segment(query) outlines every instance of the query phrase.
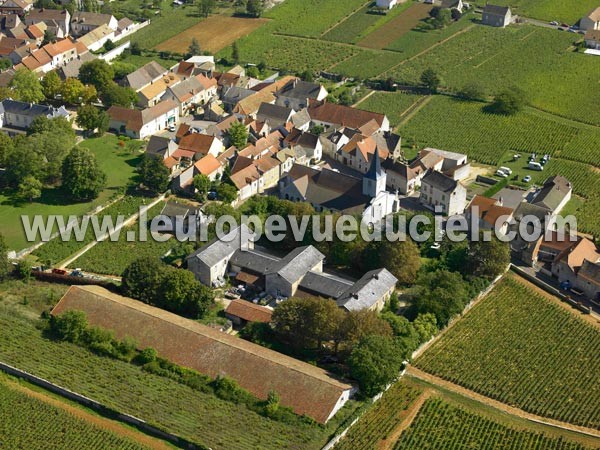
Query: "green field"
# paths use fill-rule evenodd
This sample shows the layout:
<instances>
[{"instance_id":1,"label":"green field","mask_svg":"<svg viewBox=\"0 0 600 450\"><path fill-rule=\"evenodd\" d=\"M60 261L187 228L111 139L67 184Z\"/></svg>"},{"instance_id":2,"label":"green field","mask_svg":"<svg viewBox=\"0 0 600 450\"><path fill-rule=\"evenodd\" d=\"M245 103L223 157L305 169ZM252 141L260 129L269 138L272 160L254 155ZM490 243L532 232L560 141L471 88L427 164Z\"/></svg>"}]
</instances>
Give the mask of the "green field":
<instances>
[{"instance_id":1,"label":"green field","mask_svg":"<svg viewBox=\"0 0 600 450\"><path fill-rule=\"evenodd\" d=\"M573 41L581 39L579 35L531 26L515 26L504 29L484 26L477 26L418 57L396 67L389 75L404 83L417 83L424 68L431 68L440 74L445 86L456 91L469 82L477 82L483 87L488 95L493 95L502 89L516 85L528 93L533 106L555 114L595 125L600 125L600 90L590 88L597 85L600 78L597 59L572 51Z\"/></svg>"},{"instance_id":2,"label":"green field","mask_svg":"<svg viewBox=\"0 0 600 450\"><path fill-rule=\"evenodd\" d=\"M600 428L600 388L597 377L600 366L600 329L578 318L575 314L554 303L511 276L506 276L485 299L468 313L439 340L415 361L416 366L430 373L502 402L541 416L596 429Z\"/></svg>"},{"instance_id":3,"label":"green field","mask_svg":"<svg viewBox=\"0 0 600 450\"><path fill-rule=\"evenodd\" d=\"M377 448L377 444L398 426L406 417L406 412L409 407L421 393L418 389L412 388L401 382L397 382L387 391L383 395L381 399L370 408L350 430L348 434L335 446L335 450L347 450L370 449Z\"/></svg>"},{"instance_id":4,"label":"green field","mask_svg":"<svg viewBox=\"0 0 600 450\"><path fill-rule=\"evenodd\" d=\"M8 381L16 384L16 380L0 375L0 445L6 449L17 449L40 450L48 449L49 442L54 450L101 450L109 448L125 450L140 450L148 448L111 432L97 427L74 416L63 410L43 402L22 392L11 386Z\"/></svg>"},{"instance_id":5,"label":"green field","mask_svg":"<svg viewBox=\"0 0 600 450\"><path fill-rule=\"evenodd\" d=\"M137 224L122 229L119 235L119 239L116 241L107 240L99 243L75 261L71 266L80 268L85 271L100 274L115 275L120 276L129 264L135 260L142 257L152 257L157 259L166 254L176 243L174 237L165 242L159 242L154 240L148 232L148 241L142 242L137 239L131 242L127 242L127 232L132 231L138 235L139 225ZM159 214L164 206L164 202L161 202L148 211L148 220Z\"/></svg>"},{"instance_id":6,"label":"green field","mask_svg":"<svg viewBox=\"0 0 600 450\"><path fill-rule=\"evenodd\" d=\"M401 119L401 116L418 101L424 97L420 95L397 92L393 93L385 92L375 92L375 93L359 104L357 108L361 109L386 114L392 127L397 126Z\"/></svg>"},{"instance_id":7,"label":"green field","mask_svg":"<svg viewBox=\"0 0 600 450\"><path fill-rule=\"evenodd\" d=\"M0 229L11 249L20 250L33 244L27 242L22 226L21 215L31 216L40 215L44 217L51 215L61 215L66 217L70 215L82 215L105 203L113 196L124 189L132 180L140 157L137 151L141 144L137 141L130 141L129 147L120 148L117 144L118 140L114 135L108 134L101 138L90 139L83 141L80 145L88 148L95 153L100 166L107 175L107 186L94 201L83 203L71 203L65 198L65 194L59 188L44 189L41 198L31 203L14 203L11 192L0 193Z\"/></svg>"},{"instance_id":8,"label":"green field","mask_svg":"<svg viewBox=\"0 0 600 450\"><path fill-rule=\"evenodd\" d=\"M576 24L582 17L598 6L597 0L580 0L573 2L562 0L496 0L494 4L505 6L510 6L513 13L524 17L540 19L540 20L565 22L570 25ZM478 1L477 4L483 6L485 2Z\"/></svg>"},{"instance_id":9,"label":"green field","mask_svg":"<svg viewBox=\"0 0 600 450\"><path fill-rule=\"evenodd\" d=\"M249 410L245 406L222 400L211 394L203 393L169 379L145 372L135 365L108 358L98 356L81 347L64 342L60 343L45 339L32 317L36 310L49 301L48 285L32 282L29 288L24 289L18 282L0 284L0 327L2 334L0 341L0 360L42 377L71 390L92 398L120 411L131 414L192 441L217 449L236 450L246 450L251 448L272 449L320 449L352 410L358 406L353 400L326 427L296 422L292 425L270 420ZM23 304L25 292L28 292L27 306Z\"/></svg>"},{"instance_id":10,"label":"green field","mask_svg":"<svg viewBox=\"0 0 600 450\"><path fill-rule=\"evenodd\" d=\"M532 450L536 449L553 450L584 450L586 447L574 442L567 441L561 438L556 439L540 433L505 426L495 421L469 411L461 407L455 406L439 399L428 399L423 406L415 420L403 434L394 447L394 450L431 449L449 449L453 448L487 450L506 449Z\"/></svg>"}]
</instances>

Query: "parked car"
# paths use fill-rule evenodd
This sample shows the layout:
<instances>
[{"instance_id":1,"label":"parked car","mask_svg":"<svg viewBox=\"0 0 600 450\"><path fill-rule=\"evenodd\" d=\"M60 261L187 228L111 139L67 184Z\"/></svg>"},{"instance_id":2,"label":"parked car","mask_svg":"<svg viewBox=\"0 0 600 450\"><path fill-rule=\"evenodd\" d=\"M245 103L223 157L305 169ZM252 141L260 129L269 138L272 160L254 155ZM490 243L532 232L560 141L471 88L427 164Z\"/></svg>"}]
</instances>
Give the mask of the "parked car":
<instances>
[{"instance_id":1,"label":"parked car","mask_svg":"<svg viewBox=\"0 0 600 450\"><path fill-rule=\"evenodd\" d=\"M532 178L532 177L528 175L526 176L521 180L526 183L527 183L531 182Z\"/></svg>"},{"instance_id":2,"label":"parked car","mask_svg":"<svg viewBox=\"0 0 600 450\"><path fill-rule=\"evenodd\" d=\"M506 178L509 176L505 172L499 169L499 170L496 171L495 175L502 178Z\"/></svg>"},{"instance_id":3,"label":"parked car","mask_svg":"<svg viewBox=\"0 0 600 450\"><path fill-rule=\"evenodd\" d=\"M168 127L168 131L173 132L175 132L177 128L175 125L171 125Z\"/></svg>"},{"instance_id":4,"label":"parked car","mask_svg":"<svg viewBox=\"0 0 600 450\"><path fill-rule=\"evenodd\" d=\"M513 156L513 160L515 161L521 158L521 154L514 154Z\"/></svg>"},{"instance_id":5,"label":"parked car","mask_svg":"<svg viewBox=\"0 0 600 450\"><path fill-rule=\"evenodd\" d=\"M213 201L217 199L217 192L213 191L209 191L207 195L207 199Z\"/></svg>"},{"instance_id":6,"label":"parked car","mask_svg":"<svg viewBox=\"0 0 600 450\"><path fill-rule=\"evenodd\" d=\"M558 24L558 22L556 21L551 21L553 22L548 23L553 26L557 26Z\"/></svg>"},{"instance_id":7,"label":"parked car","mask_svg":"<svg viewBox=\"0 0 600 450\"><path fill-rule=\"evenodd\" d=\"M508 175L512 175L512 170L510 168L502 166L498 169L500 170L507 174Z\"/></svg>"}]
</instances>

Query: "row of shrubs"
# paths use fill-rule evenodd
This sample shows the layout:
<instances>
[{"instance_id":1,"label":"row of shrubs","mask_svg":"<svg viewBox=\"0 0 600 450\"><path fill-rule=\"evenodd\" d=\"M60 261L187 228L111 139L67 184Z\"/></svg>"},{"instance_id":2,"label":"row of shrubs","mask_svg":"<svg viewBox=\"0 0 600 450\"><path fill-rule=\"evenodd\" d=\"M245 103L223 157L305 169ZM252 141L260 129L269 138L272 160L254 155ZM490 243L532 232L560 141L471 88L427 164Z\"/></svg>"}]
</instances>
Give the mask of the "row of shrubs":
<instances>
[{"instance_id":1,"label":"row of shrubs","mask_svg":"<svg viewBox=\"0 0 600 450\"><path fill-rule=\"evenodd\" d=\"M155 349L149 348L139 351L137 341L127 337L122 340L116 339L113 332L99 327L89 325L85 313L81 311L68 311L59 316L47 316L48 322L47 330L52 338L73 343L85 347L97 355L113 358L140 366L146 372L169 378L198 391L209 394L213 394L223 400L245 405L249 409L259 414L274 420L293 424L302 421L308 423L315 423L310 418L296 415L290 408L280 406L279 394L271 390L266 401L261 400L239 386L235 380L227 377L219 377L213 379L194 370L180 366L158 356Z\"/></svg>"}]
</instances>

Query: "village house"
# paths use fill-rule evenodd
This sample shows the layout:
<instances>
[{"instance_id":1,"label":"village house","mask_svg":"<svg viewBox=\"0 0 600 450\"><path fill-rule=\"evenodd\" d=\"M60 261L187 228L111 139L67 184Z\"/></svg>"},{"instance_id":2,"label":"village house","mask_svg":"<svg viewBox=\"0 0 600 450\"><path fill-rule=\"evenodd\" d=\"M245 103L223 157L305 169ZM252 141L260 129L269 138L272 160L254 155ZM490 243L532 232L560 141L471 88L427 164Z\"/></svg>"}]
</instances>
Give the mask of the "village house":
<instances>
[{"instance_id":1,"label":"village house","mask_svg":"<svg viewBox=\"0 0 600 450\"><path fill-rule=\"evenodd\" d=\"M124 85L131 88L137 92L148 85L158 80L166 74L169 71L155 61L151 61L135 71L127 75L124 80Z\"/></svg>"},{"instance_id":2,"label":"village house","mask_svg":"<svg viewBox=\"0 0 600 450\"><path fill-rule=\"evenodd\" d=\"M71 15L67 10L55 9L48 9L43 8L39 9L32 9L24 18L25 25L34 25L40 22L44 23L47 27L47 31L51 33L59 39L66 38L70 33L70 25Z\"/></svg>"},{"instance_id":3,"label":"village house","mask_svg":"<svg viewBox=\"0 0 600 450\"><path fill-rule=\"evenodd\" d=\"M540 190L535 195L530 204L546 209L553 215L558 215L570 200L572 196L572 185L565 177L559 176L554 176L547 179Z\"/></svg>"},{"instance_id":4,"label":"village house","mask_svg":"<svg viewBox=\"0 0 600 450\"><path fill-rule=\"evenodd\" d=\"M207 78L203 73L186 79L184 81L169 86L161 97L164 100L169 99L174 101L178 104L180 116L184 116L194 111L195 106L203 105L208 102L212 98L216 96L217 90L217 85L216 80L212 78Z\"/></svg>"},{"instance_id":5,"label":"village house","mask_svg":"<svg viewBox=\"0 0 600 450\"><path fill-rule=\"evenodd\" d=\"M113 106L107 110L110 117L109 129L117 133L124 134L135 139L143 139L167 128L176 123L178 110L177 104L169 100L167 100L145 110L130 109L118 106Z\"/></svg>"},{"instance_id":6,"label":"village house","mask_svg":"<svg viewBox=\"0 0 600 450\"><path fill-rule=\"evenodd\" d=\"M266 400L271 392L277 392L282 406L291 408L296 414L309 416L320 424L326 423L340 410L355 391L351 385L339 381L322 369L234 336L229 335L199 323L132 299L120 296L98 286L72 286L54 308L51 314L58 316L72 310L83 311L91 325L113 331L117 339L134 338L140 349L151 347L155 349L159 356L213 378L226 376L234 380L241 387L260 399Z\"/></svg>"},{"instance_id":7,"label":"village house","mask_svg":"<svg viewBox=\"0 0 600 450\"><path fill-rule=\"evenodd\" d=\"M343 127L348 127L358 129L370 123L375 124L375 129L370 134L380 131L390 132L390 124L388 118L383 114L358 109L347 106L326 102L311 101L308 110L313 125L322 125L326 130L332 128L337 129Z\"/></svg>"},{"instance_id":8,"label":"village house","mask_svg":"<svg viewBox=\"0 0 600 450\"><path fill-rule=\"evenodd\" d=\"M160 232L165 233L188 232L192 218L196 218L197 214L197 210L191 206L181 203L177 201L169 200L165 204L160 214L164 223L161 224Z\"/></svg>"},{"instance_id":9,"label":"village house","mask_svg":"<svg viewBox=\"0 0 600 450\"><path fill-rule=\"evenodd\" d=\"M466 189L461 183L446 175L440 172L430 170L421 180L420 202L426 207L435 211L437 207L441 213L448 216L458 215L464 212L466 205Z\"/></svg>"},{"instance_id":10,"label":"village house","mask_svg":"<svg viewBox=\"0 0 600 450\"><path fill-rule=\"evenodd\" d=\"M284 86L275 93L276 101L276 105L292 109L298 111L307 108L310 100L318 101L322 101L326 99L328 95L327 90L321 85L317 83L307 82L296 78L287 82Z\"/></svg>"},{"instance_id":11,"label":"village house","mask_svg":"<svg viewBox=\"0 0 600 450\"><path fill-rule=\"evenodd\" d=\"M389 155L387 151L378 150L376 142L373 138L365 136L361 134L355 134L340 150L336 155L336 159L346 166L347 166L361 173L366 173L370 166L371 159L375 152L379 153L380 158L384 160L388 158Z\"/></svg>"},{"instance_id":12,"label":"village house","mask_svg":"<svg viewBox=\"0 0 600 450\"><path fill-rule=\"evenodd\" d=\"M600 299L600 254L595 244L586 238L582 238L577 242L567 248L557 255L552 264L552 275L557 278L560 283L581 291L588 298L595 300Z\"/></svg>"},{"instance_id":13,"label":"village house","mask_svg":"<svg viewBox=\"0 0 600 450\"><path fill-rule=\"evenodd\" d=\"M591 49L600 50L600 29L598 30L591 30L586 32L584 36L584 39L586 47Z\"/></svg>"},{"instance_id":14,"label":"village house","mask_svg":"<svg viewBox=\"0 0 600 450\"><path fill-rule=\"evenodd\" d=\"M0 5L0 14L4 15L8 15L12 14L17 15L23 17L29 11L33 8L33 2L29 2L24 0L7 0Z\"/></svg>"},{"instance_id":15,"label":"village house","mask_svg":"<svg viewBox=\"0 0 600 450\"><path fill-rule=\"evenodd\" d=\"M256 115L260 107L264 103L274 104L276 100L275 93L289 82L296 77L286 76L279 80L263 85L256 86L254 89L260 88L255 93L239 101L231 111L239 117L251 117L252 119L256 119Z\"/></svg>"},{"instance_id":16,"label":"village house","mask_svg":"<svg viewBox=\"0 0 600 450\"><path fill-rule=\"evenodd\" d=\"M590 31L600 30L600 6L591 11L585 16L580 20L579 26L581 30Z\"/></svg>"},{"instance_id":17,"label":"village house","mask_svg":"<svg viewBox=\"0 0 600 450\"><path fill-rule=\"evenodd\" d=\"M199 159L179 174L173 181L173 187L178 190L183 191L187 190L194 194L196 190L193 185L194 178L198 175L205 175L210 181L214 181L221 179L224 169L223 165L221 163L216 157L211 154L207 154Z\"/></svg>"},{"instance_id":18,"label":"village house","mask_svg":"<svg viewBox=\"0 0 600 450\"><path fill-rule=\"evenodd\" d=\"M291 118L295 113L294 109L284 106L280 106L276 104L263 103L260 106L256 115L256 120L260 122L264 122L269 128L273 129L286 124L286 123L290 122Z\"/></svg>"},{"instance_id":19,"label":"village house","mask_svg":"<svg viewBox=\"0 0 600 450\"><path fill-rule=\"evenodd\" d=\"M178 143L178 149L175 153L174 156L186 157L197 160L206 155L218 156L225 149L221 140L213 136L200 133L192 133L190 132L181 137Z\"/></svg>"},{"instance_id":20,"label":"village house","mask_svg":"<svg viewBox=\"0 0 600 450\"><path fill-rule=\"evenodd\" d=\"M53 43L49 43L39 49L31 51L27 56L23 57L19 63L15 65L15 69L26 68L37 73L46 73L52 70L67 64L72 61L76 60L79 54L87 53L88 49L84 46L69 39L64 39Z\"/></svg>"},{"instance_id":21,"label":"village house","mask_svg":"<svg viewBox=\"0 0 600 450\"><path fill-rule=\"evenodd\" d=\"M503 28L507 26L512 22L513 18L512 13L509 7L498 6L490 4L486 4L483 10L482 15L482 23L486 25Z\"/></svg>"},{"instance_id":22,"label":"village house","mask_svg":"<svg viewBox=\"0 0 600 450\"><path fill-rule=\"evenodd\" d=\"M81 11L77 11L73 13L70 26L71 28L71 34L74 36L82 36L100 27L105 26L114 32L116 32L118 28L118 22L116 18L110 14L106 14Z\"/></svg>"},{"instance_id":23,"label":"village house","mask_svg":"<svg viewBox=\"0 0 600 450\"><path fill-rule=\"evenodd\" d=\"M169 72L148 84L137 92L138 96L138 106L143 107L150 107L155 105L161 101L167 99L165 95L167 91L181 82L181 81L173 72Z\"/></svg>"},{"instance_id":24,"label":"village house","mask_svg":"<svg viewBox=\"0 0 600 450\"><path fill-rule=\"evenodd\" d=\"M462 13L464 8L464 4L463 4L462 0L442 0L441 3L441 8L453 10L451 9L455 9Z\"/></svg>"},{"instance_id":25,"label":"village house","mask_svg":"<svg viewBox=\"0 0 600 450\"><path fill-rule=\"evenodd\" d=\"M27 103L10 99L5 99L0 102L0 129L13 135L13 131L27 129L35 118L42 116L52 119L59 117L69 118L69 113L64 106L58 107Z\"/></svg>"},{"instance_id":26,"label":"village house","mask_svg":"<svg viewBox=\"0 0 600 450\"><path fill-rule=\"evenodd\" d=\"M90 51L96 51L100 49L104 46L107 41L115 39L115 31L107 25L102 25L95 28L79 38L78 42L84 44Z\"/></svg>"},{"instance_id":27,"label":"village house","mask_svg":"<svg viewBox=\"0 0 600 450\"><path fill-rule=\"evenodd\" d=\"M465 213L468 223L471 224L474 217L477 217L477 221L480 229L496 230L499 233L506 235L513 217L514 210L504 206L501 201L479 195L475 195L468 207Z\"/></svg>"},{"instance_id":28,"label":"village house","mask_svg":"<svg viewBox=\"0 0 600 450\"><path fill-rule=\"evenodd\" d=\"M224 311L227 319L231 320L234 325L239 326L243 326L249 323L259 322L260 323L270 323L272 318L273 311L269 308L254 304L250 302L242 300L234 299L227 306Z\"/></svg>"}]
</instances>

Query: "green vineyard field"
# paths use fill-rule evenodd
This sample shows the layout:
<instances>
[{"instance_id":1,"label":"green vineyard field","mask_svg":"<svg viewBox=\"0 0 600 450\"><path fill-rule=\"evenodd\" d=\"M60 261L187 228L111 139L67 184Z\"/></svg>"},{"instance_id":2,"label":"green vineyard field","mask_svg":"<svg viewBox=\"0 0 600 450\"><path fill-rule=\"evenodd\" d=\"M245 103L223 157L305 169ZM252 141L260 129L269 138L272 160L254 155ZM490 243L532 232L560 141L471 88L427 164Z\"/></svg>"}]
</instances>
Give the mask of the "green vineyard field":
<instances>
[{"instance_id":1,"label":"green vineyard field","mask_svg":"<svg viewBox=\"0 0 600 450\"><path fill-rule=\"evenodd\" d=\"M51 448L55 450L100 450L109 449L132 450L142 450L147 448L134 442L103 429L98 428L62 410L22 393L6 384L6 377L2 375L0 379L0 448L9 449L44 450Z\"/></svg>"},{"instance_id":2,"label":"green vineyard field","mask_svg":"<svg viewBox=\"0 0 600 450\"><path fill-rule=\"evenodd\" d=\"M460 449L495 450L509 449L530 450L542 449L547 450L585 450L582 445L559 438L553 438L540 433L508 427L479 415L437 399L428 399L424 404L415 420L411 425L402 435L396 444L393 450L434 449Z\"/></svg>"},{"instance_id":3,"label":"green vineyard field","mask_svg":"<svg viewBox=\"0 0 600 450\"><path fill-rule=\"evenodd\" d=\"M523 284L512 276L506 276L484 300L467 314L415 362L416 367L494 399L537 415L596 429L600 428L600 386L597 381L600 368L600 330Z\"/></svg>"}]
</instances>

